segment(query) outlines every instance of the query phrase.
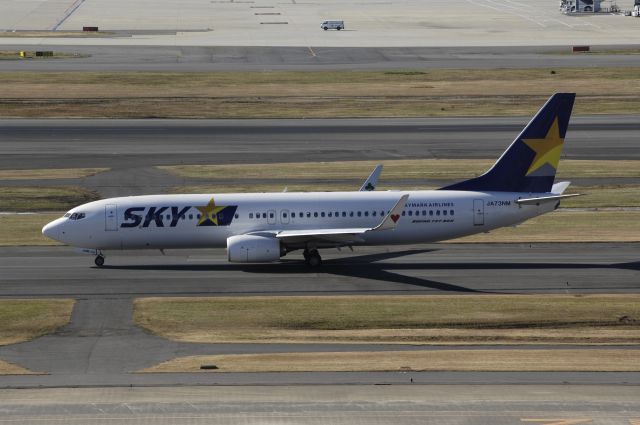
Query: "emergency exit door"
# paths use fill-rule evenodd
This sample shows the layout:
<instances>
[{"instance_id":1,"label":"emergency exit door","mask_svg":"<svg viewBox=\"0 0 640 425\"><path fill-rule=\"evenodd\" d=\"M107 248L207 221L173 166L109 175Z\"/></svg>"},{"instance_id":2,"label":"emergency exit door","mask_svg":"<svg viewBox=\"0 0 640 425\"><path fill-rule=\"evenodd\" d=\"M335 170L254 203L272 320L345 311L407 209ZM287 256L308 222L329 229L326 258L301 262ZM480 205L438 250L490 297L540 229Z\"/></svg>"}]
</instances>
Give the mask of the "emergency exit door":
<instances>
[{"instance_id":1,"label":"emergency exit door","mask_svg":"<svg viewBox=\"0 0 640 425\"><path fill-rule=\"evenodd\" d=\"M484 225L484 201L482 200L474 200L473 202L474 212L473 217L474 225Z\"/></svg>"},{"instance_id":2,"label":"emergency exit door","mask_svg":"<svg viewBox=\"0 0 640 425\"><path fill-rule=\"evenodd\" d=\"M113 204L109 204L105 206L105 231L118 231L117 214L117 205Z\"/></svg>"}]
</instances>

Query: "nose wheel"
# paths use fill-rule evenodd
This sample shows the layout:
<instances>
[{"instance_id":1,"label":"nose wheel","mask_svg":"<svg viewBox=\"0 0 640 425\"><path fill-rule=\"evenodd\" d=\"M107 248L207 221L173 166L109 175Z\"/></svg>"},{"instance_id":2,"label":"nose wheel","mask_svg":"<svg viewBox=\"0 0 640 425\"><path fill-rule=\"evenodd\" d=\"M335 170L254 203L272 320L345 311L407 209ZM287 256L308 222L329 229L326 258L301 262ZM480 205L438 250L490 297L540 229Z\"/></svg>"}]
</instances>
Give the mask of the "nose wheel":
<instances>
[{"instance_id":1,"label":"nose wheel","mask_svg":"<svg viewBox=\"0 0 640 425\"><path fill-rule=\"evenodd\" d=\"M95 257L94 262L97 267L101 267L104 265L105 259L104 255L100 254Z\"/></svg>"},{"instance_id":2,"label":"nose wheel","mask_svg":"<svg viewBox=\"0 0 640 425\"><path fill-rule=\"evenodd\" d=\"M303 253L304 258L307 265L314 268L322 265L322 260L320 255L317 250L313 249L315 250L305 250Z\"/></svg>"}]
</instances>

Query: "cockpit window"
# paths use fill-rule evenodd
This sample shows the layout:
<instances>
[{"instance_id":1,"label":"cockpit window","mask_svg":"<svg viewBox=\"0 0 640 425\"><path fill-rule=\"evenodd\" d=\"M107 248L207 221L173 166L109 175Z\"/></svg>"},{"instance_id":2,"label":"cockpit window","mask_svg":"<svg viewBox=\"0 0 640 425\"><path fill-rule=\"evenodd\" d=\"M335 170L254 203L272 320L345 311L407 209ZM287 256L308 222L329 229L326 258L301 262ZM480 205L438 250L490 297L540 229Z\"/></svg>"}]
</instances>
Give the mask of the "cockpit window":
<instances>
[{"instance_id":1,"label":"cockpit window","mask_svg":"<svg viewBox=\"0 0 640 425\"><path fill-rule=\"evenodd\" d=\"M82 219L86 217L86 214L83 212L76 212L78 213L74 213L70 214L69 219L70 220L78 220ZM65 216L67 216L66 214Z\"/></svg>"},{"instance_id":2,"label":"cockpit window","mask_svg":"<svg viewBox=\"0 0 640 425\"><path fill-rule=\"evenodd\" d=\"M71 215L71 213L65 213L64 216L65 218L69 218Z\"/></svg>"}]
</instances>

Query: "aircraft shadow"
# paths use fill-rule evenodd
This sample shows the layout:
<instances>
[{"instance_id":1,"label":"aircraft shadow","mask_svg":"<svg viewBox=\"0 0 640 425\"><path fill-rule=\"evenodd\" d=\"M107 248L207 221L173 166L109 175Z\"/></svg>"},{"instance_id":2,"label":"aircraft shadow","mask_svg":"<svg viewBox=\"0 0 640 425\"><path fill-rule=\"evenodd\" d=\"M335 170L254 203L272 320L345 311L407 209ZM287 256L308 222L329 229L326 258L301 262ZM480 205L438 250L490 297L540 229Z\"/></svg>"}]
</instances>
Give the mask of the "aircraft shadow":
<instances>
[{"instance_id":1,"label":"aircraft shadow","mask_svg":"<svg viewBox=\"0 0 640 425\"><path fill-rule=\"evenodd\" d=\"M480 263L464 262L428 263L400 262L378 263L382 261L412 255L437 251L432 249L408 250L370 254L325 260L319 269L311 269L300 260L286 259L276 264L225 264L173 265L169 264L149 265L104 265L102 269L157 271L236 271L257 274L307 274L312 273L366 279L415 286L438 291L465 293L497 293L493 291L482 291L458 285L402 274L403 271L454 270L505 270L550 269L554 270L569 269L583 270L588 269L617 269L640 270L640 262L634 262L611 264L528 262L502 262Z\"/></svg>"}]
</instances>

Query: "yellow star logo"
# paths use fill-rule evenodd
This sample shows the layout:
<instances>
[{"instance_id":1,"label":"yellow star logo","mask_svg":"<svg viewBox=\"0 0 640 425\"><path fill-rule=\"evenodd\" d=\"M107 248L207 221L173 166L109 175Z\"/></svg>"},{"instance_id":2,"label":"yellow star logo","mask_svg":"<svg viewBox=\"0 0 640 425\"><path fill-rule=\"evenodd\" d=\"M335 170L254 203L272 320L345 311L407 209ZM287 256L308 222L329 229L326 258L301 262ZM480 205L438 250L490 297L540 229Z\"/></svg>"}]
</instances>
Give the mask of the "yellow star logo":
<instances>
[{"instance_id":1,"label":"yellow star logo","mask_svg":"<svg viewBox=\"0 0 640 425\"><path fill-rule=\"evenodd\" d=\"M215 203L214 198L211 198L210 202L205 206L200 207L196 206L195 208L201 212L201 217L199 220L197 225L199 226L208 221L212 223L217 226L218 224L218 218L217 213L227 207L223 206L216 206Z\"/></svg>"},{"instance_id":2,"label":"yellow star logo","mask_svg":"<svg viewBox=\"0 0 640 425\"><path fill-rule=\"evenodd\" d=\"M523 139L523 142L534 151L536 155L529 168L526 174L526 176L539 169L544 165L548 163L555 169L557 169L563 145L564 139L560 137L558 122L558 118L556 117L547 134L543 139Z\"/></svg>"}]
</instances>

